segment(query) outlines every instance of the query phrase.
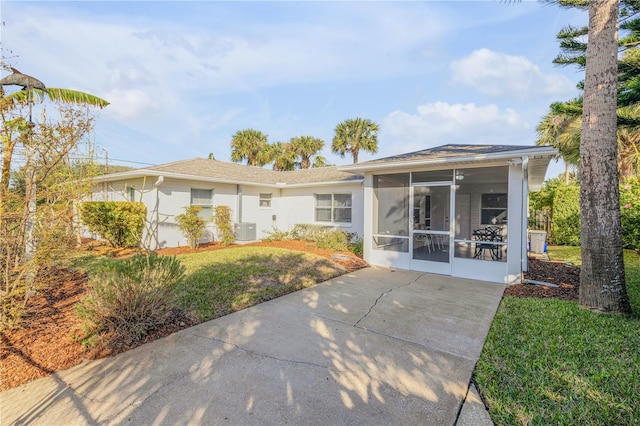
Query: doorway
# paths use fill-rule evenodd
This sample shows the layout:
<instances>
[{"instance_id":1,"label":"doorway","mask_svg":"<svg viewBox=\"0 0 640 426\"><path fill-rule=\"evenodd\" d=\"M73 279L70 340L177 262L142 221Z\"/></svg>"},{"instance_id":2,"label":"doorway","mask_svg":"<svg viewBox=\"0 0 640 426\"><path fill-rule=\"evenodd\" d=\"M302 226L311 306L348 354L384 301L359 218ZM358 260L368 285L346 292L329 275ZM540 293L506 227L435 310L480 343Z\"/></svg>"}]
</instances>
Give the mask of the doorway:
<instances>
[{"instance_id":1,"label":"doorway","mask_svg":"<svg viewBox=\"0 0 640 426\"><path fill-rule=\"evenodd\" d=\"M451 275L451 217L452 207L451 182L441 183L413 183L411 187L411 197L410 211L412 212L410 245L411 263L410 269L447 275Z\"/></svg>"}]
</instances>

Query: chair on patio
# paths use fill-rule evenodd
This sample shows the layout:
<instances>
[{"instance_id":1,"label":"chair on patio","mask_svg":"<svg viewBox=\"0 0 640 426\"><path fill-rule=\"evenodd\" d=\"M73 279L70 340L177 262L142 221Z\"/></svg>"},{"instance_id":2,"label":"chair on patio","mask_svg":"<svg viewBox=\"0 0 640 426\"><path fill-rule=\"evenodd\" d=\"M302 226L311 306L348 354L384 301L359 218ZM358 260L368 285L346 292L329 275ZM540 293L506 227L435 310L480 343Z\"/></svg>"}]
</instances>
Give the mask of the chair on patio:
<instances>
[{"instance_id":1,"label":"chair on patio","mask_svg":"<svg viewBox=\"0 0 640 426\"><path fill-rule=\"evenodd\" d=\"M473 231L473 239L479 242L475 243L474 259L485 259L485 252L488 251L492 261L498 261L502 259L502 244L494 244L503 241L502 231L502 227L493 227L489 227L483 228Z\"/></svg>"}]
</instances>

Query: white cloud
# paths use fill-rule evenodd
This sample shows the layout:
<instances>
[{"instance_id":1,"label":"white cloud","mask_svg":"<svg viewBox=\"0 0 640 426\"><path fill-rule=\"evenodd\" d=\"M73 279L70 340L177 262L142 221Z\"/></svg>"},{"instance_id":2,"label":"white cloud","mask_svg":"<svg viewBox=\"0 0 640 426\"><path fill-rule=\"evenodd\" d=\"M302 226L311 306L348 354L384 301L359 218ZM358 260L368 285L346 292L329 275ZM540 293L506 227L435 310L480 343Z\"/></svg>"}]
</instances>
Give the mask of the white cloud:
<instances>
[{"instance_id":1,"label":"white cloud","mask_svg":"<svg viewBox=\"0 0 640 426\"><path fill-rule=\"evenodd\" d=\"M452 81L471 87L486 95L497 97L509 96L520 99L545 97L565 95L574 91L575 85L567 78L561 74L547 74L542 72L539 67L524 56L515 56L497 52L484 48L475 51L460 60L451 62L450 67L453 73Z\"/></svg>"},{"instance_id":2,"label":"white cloud","mask_svg":"<svg viewBox=\"0 0 640 426\"><path fill-rule=\"evenodd\" d=\"M116 89L109 92L104 98L110 102L109 107L105 109L105 114L119 120L127 120L131 119L151 116L158 112L162 109L160 104L157 100L153 99L143 91L139 89L124 90Z\"/></svg>"},{"instance_id":3,"label":"white cloud","mask_svg":"<svg viewBox=\"0 0 640 426\"><path fill-rule=\"evenodd\" d=\"M383 153L386 155L419 150L450 143L475 144L528 144L531 140L522 140L530 131L529 127L516 111L509 108L501 109L493 104L478 106L472 103L466 104L450 104L442 102L437 102L418 106L416 115L401 111L395 111L389 114L383 121L381 128L381 139L385 141L385 146L392 146L393 152Z\"/></svg>"}]
</instances>

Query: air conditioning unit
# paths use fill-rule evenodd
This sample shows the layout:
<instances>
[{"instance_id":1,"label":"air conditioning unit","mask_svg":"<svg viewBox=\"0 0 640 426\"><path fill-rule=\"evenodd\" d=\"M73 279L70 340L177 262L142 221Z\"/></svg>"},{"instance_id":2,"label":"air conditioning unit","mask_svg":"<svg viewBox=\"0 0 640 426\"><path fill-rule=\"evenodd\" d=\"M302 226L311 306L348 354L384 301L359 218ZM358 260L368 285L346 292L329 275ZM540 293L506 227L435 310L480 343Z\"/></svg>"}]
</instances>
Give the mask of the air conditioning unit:
<instances>
[{"instance_id":1,"label":"air conditioning unit","mask_svg":"<svg viewBox=\"0 0 640 426\"><path fill-rule=\"evenodd\" d=\"M256 223L251 223L243 222L241 223L235 223L235 233L237 241L256 241Z\"/></svg>"}]
</instances>

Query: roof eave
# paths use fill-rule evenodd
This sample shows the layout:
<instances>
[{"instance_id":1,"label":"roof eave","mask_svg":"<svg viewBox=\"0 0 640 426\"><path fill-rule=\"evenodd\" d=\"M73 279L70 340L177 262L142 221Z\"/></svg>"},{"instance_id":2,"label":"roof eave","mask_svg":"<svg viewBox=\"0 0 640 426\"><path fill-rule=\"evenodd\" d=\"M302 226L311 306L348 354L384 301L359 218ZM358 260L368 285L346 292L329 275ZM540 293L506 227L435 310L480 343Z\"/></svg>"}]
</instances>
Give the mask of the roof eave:
<instances>
[{"instance_id":1,"label":"roof eave","mask_svg":"<svg viewBox=\"0 0 640 426\"><path fill-rule=\"evenodd\" d=\"M533 149L517 150L505 152L476 155L472 156L460 157L455 156L435 159L422 159L403 161L393 161L386 163L367 164L367 163L338 166L338 170L350 172L358 172L384 170L404 168L431 166L439 166L451 164L474 163L482 163L499 160L506 160L525 156L530 157L548 156L550 158L558 154L555 148L550 147L546 149L537 148Z\"/></svg>"},{"instance_id":2,"label":"roof eave","mask_svg":"<svg viewBox=\"0 0 640 426\"><path fill-rule=\"evenodd\" d=\"M151 177L163 176L166 178L170 178L182 180L189 180L203 182L212 182L230 184L236 184L252 186L257 186L273 188L295 188L324 185L336 185L354 183L362 183L365 179L359 179L332 181L327 181L300 183L291 184L283 182L270 183L221 178L215 177L209 177L179 173L158 171L159 170L140 169L136 170L99 176L93 179L96 183L120 181L124 180Z\"/></svg>"}]
</instances>

